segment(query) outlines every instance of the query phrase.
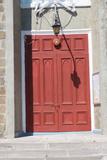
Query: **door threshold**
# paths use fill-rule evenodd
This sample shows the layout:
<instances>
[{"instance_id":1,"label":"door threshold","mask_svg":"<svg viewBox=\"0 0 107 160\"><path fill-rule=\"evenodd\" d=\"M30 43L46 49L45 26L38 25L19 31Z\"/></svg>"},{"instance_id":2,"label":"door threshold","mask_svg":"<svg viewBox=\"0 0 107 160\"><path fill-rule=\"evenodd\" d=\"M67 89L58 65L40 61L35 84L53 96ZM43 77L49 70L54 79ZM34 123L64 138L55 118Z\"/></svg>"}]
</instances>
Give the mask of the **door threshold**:
<instances>
[{"instance_id":1,"label":"door threshold","mask_svg":"<svg viewBox=\"0 0 107 160\"><path fill-rule=\"evenodd\" d=\"M19 137L34 136L39 136L44 135L42 136L55 135L80 135L78 134L82 135L81 134L85 135L88 134L86 135L93 134L97 134L101 135L102 134L102 130L100 129L96 129L91 131L86 131L72 132L16 132L16 136L14 137Z\"/></svg>"}]
</instances>

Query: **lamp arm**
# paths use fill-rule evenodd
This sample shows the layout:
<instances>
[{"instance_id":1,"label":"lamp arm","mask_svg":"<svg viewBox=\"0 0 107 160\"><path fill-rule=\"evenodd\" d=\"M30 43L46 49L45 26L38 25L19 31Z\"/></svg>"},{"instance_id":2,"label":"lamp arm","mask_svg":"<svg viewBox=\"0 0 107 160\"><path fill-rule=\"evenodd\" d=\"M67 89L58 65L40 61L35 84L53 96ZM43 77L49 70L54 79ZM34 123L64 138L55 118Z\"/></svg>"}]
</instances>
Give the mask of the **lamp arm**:
<instances>
[{"instance_id":1,"label":"lamp arm","mask_svg":"<svg viewBox=\"0 0 107 160\"><path fill-rule=\"evenodd\" d=\"M62 7L63 7L64 10L70 14L74 16L78 15L77 14L74 4L72 7L67 6L66 4L62 2L58 2L58 4Z\"/></svg>"},{"instance_id":2,"label":"lamp arm","mask_svg":"<svg viewBox=\"0 0 107 160\"><path fill-rule=\"evenodd\" d=\"M36 8L35 6L35 12L37 17L39 17L40 16L41 17L40 15L44 14L43 15L48 12L48 11L52 5L52 2L46 2L42 4L40 2L37 6Z\"/></svg>"},{"instance_id":3,"label":"lamp arm","mask_svg":"<svg viewBox=\"0 0 107 160\"><path fill-rule=\"evenodd\" d=\"M37 18L41 17L49 11L52 7L56 10L58 6L59 7L60 5L60 7L73 16L77 16L77 13L74 5L73 4L72 2L72 7L70 7L66 4L68 3L63 2L60 0L54 0L54 4L52 0L49 1L45 1L47 2L42 3L42 1L38 1L37 5L36 3L35 6L35 13Z\"/></svg>"}]
</instances>

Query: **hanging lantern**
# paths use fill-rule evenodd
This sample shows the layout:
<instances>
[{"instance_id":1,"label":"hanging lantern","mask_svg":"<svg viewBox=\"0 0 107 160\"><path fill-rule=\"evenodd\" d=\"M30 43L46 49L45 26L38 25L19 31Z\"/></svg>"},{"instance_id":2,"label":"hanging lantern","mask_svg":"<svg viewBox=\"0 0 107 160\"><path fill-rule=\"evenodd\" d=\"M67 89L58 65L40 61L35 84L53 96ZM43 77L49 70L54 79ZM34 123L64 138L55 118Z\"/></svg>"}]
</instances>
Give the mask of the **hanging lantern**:
<instances>
[{"instance_id":1,"label":"hanging lantern","mask_svg":"<svg viewBox=\"0 0 107 160\"><path fill-rule=\"evenodd\" d=\"M58 17L55 17L54 24L52 25L53 31L55 35L58 35L60 32L61 25L59 20Z\"/></svg>"}]
</instances>

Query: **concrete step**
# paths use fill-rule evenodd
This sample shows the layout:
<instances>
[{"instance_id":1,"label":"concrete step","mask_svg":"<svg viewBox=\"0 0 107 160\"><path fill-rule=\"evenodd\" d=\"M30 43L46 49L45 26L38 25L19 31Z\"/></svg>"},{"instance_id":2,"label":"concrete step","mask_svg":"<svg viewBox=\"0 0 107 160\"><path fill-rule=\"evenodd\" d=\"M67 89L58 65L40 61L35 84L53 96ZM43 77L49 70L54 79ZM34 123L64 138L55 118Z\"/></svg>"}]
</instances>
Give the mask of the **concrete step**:
<instances>
[{"instance_id":1,"label":"concrete step","mask_svg":"<svg viewBox=\"0 0 107 160\"><path fill-rule=\"evenodd\" d=\"M44 160L44 158L0 158L0 160Z\"/></svg>"},{"instance_id":2,"label":"concrete step","mask_svg":"<svg viewBox=\"0 0 107 160\"><path fill-rule=\"evenodd\" d=\"M106 146L105 148L107 148L107 144L107 143L95 143L97 142L89 143L43 143L27 142L20 142L22 143L18 142L20 143L0 143L1 144L0 147L0 151L3 150L13 150L11 149L20 150L43 150L50 149L55 150L53 149L58 150L62 150L62 149L66 150L64 149L70 150L74 150L75 148L78 149L93 149L91 148L95 149L99 149L103 146Z\"/></svg>"},{"instance_id":3,"label":"concrete step","mask_svg":"<svg viewBox=\"0 0 107 160\"><path fill-rule=\"evenodd\" d=\"M70 155L78 155L76 154L82 155L87 154L85 155L90 154L98 154L100 153L107 154L107 143L94 143L96 142L90 143L32 143L34 142L30 143L31 142L27 143L23 142L24 143L20 142L22 143L1 143L0 148L0 152L3 151L8 151L15 152L19 151L20 153L20 151L25 152L31 152L29 151L33 152L38 151L38 152L43 151L46 153L48 150L48 153L54 152L58 152L63 151L63 154L66 150Z\"/></svg>"},{"instance_id":4,"label":"concrete step","mask_svg":"<svg viewBox=\"0 0 107 160\"><path fill-rule=\"evenodd\" d=\"M72 152L73 151L63 150L57 150L55 151L51 150L41 151L43 150L39 151L25 151L21 150L23 151L0 151L0 158L43 158L41 159L45 158L43 159L52 158L69 158L76 157L74 158L83 157L100 157L104 154L100 153L94 154L96 153L91 154L87 152L88 153L84 153L82 152L81 154L81 152L77 154Z\"/></svg>"},{"instance_id":5,"label":"concrete step","mask_svg":"<svg viewBox=\"0 0 107 160\"><path fill-rule=\"evenodd\" d=\"M9 158L11 157L4 158L0 158L0 160L107 160L106 157L107 159L107 157L99 156L92 156L94 157L89 156L85 157L87 156L83 157L64 157L62 158L58 157L54 158L52 157L38 158L37 157L33 158L34 157L30 158L25 158L21 157L19 158L15 157L11 158L13 157Z\"/></svg>"},{"instance_id":6,"label":"concrete step","mask_svg":"<svg viewBox=\"0 0 107 160\"><path fill-rule=\"evenodd\" d=\"M38 138L39 137L33 137L31 138L17 139L11 140L0 140L0 160L44 160L107 160L107 140L103 139L103 141L99 140L100 139L99 137L98 141L95 139L90 140L75 141L74 143L74 140L69 138L67 141L67 137L62 141L63 140L58 137L57 139L56 136L53 140L52 138L48 139L48 137L42 139L42 137ZM84 139L82 135L79 140L81 140L81 138ZM71 137L72 139L72 134Z\"/></svg>"},{"instance_id":7,"label":"concrete step","mask_svg":"<svg viewBox=\"0 0 107 160\"><path fill-rule=\"evenodd\" d=\"M7 158L9 159L5 159L8 160L46 160L43 158Z\"/></svg>"},{"instance_id":8,"label":"concrete step","mask_svg":"<svg viewBox=\"0 0 107 160\"><path fill-rule=\"evenodd\" d=\"M103 157L102 156L98 156L90 157L92 156L88 156L86 157L72 157L66 158L68 157L58 158L50 158L52 157L45 159L48 160L102 160Z\"/></svg>"},{"instance_id":9,"label":"concrete step","mask_svg":"<svg viewBox=\"0 0 107 160\"><path fill-rule=\"evenodd\" d=\"M38 158L38 160L44 159L48 160L47 159L51 160L52 158L53 160L56 158L68 158L68 160L74 157L78 159L78 157L88 157L90 156L96 158L100 157L104 155L107 155L107 143L94 143L96 142L90 143L38 143L23 142L19 143L1 143L0 148L0 158L3 158L3 159L4 160L4 158L22 158ZM98 156L93 156L96 155Z\"/></svg>"}]
</instances>

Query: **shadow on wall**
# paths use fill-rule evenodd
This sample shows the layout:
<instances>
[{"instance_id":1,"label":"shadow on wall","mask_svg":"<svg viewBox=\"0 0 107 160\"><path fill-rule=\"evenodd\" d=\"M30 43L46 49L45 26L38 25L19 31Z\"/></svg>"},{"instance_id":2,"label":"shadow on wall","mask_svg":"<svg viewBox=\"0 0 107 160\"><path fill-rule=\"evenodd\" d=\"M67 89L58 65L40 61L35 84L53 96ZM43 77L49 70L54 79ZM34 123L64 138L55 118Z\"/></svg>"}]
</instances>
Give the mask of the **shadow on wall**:
<instances>
[{"instance_id":1,"label":"shadow on wall","mask_svg":"<svg viewBox=\"0 0 107 160\"><path fill-rule=\"evenodd\" d=\"M32 9L31 8L27 9L29 8L25 9L21 9L21 30L32 30Z\"/></svg>"},{"instance_id":2,"label":"shadow on wall","mask_svg":"<svg viewBox=\"0 0 107 160\"><path fill-rule=\"evenodd\" d=\"M27 124L26 128L27 132L29 132L33 131L33 122L34 124L33 119L33 77L32 72L33 74L32 69L32 43L31 43L32 41L31 36L27 36L25 42L25 80L26 86L25 84L26 90L26 118L27 116L26 120L26 124Z\"/></svg>"},{"instance_id":3,"label":"shadow on wall","mask_svg":"<svg viewBox=\"0 0 107 160\"><path fill-rule=\"evenodd\" d=\"M22 74L24 73L21 73L21 42L21 31L26 30L31 30L32 26L31 21L32 21L31 16L32 9L24 9L20 8L20 0L14 0L14 54L15 52L14 59L14 69L15 85L15 128L16 136L21 134L23 130L23 125L22 127L23 121L22 116L22 102L23 98L22 91Z\"/></svg>"},{"instance_id":4,"label":"shadow on wall","mask_svg":"<svg viewBox=\"0 0 107 160\"><path fill-rule=\"evenodd\" d=\"M32 117L33 112L32 103L33 105L33 86L32 81L33 83L32 76L32 54L28 54L31 53L32 53L32 45L29 45L29 42L31 42L31 38L30 36L27 40L25 35L25 49L26 47L25 56L25 68L26 68L25 72L25 76L26 82L25 80L26 86L26 106L27 104L26 109L26 114L29 114L25 116L27 117L26 120L26 124L29 124L26 126L30 126L30 128L27 127L26 129L29 134L27 133L27 137L29 135L29 136L33 134L29 132L33 130L33 115ZM32 9L30 8L26 8L28 9L21 9L21 31L31 31L32 29ZM26 132L23 136L26 136ZM29 98L29 96L32 97L32 98ZM31 107L28 107L29 106Z\"/></svg>"}]
</instances>

